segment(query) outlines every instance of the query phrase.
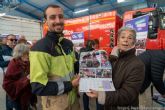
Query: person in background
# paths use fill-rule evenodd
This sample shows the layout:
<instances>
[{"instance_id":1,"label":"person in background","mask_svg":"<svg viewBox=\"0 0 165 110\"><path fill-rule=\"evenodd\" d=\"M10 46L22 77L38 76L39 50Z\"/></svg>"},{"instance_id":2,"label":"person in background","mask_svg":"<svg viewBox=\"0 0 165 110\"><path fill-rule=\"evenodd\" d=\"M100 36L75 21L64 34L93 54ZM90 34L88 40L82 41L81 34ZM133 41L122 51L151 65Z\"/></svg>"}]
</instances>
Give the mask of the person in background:
<instances>
[{"instance_id":1,"label":"person in background","mask_svg":"<svg viewBox=\"0 0 165 110\"><path fill-rule=\"evenodd\" d=\"M2 45L2 48L5 52L6 50L8 54L9 53L11 57L12 55L11 56L12 52L12 51L15 46L17 42L16 36L12 34L10 34L6 36L6 40L7 38L6 44Z\"/></svg>"},{"instance_id":2,"label":"person in background","mask_svg":"<svg viewBox=\"0 0 165 110\"><path fill-rule=\"evenodd\" d=\"M7 69L6 73L4 77L3 83L3 87L6 92L8 97L7 98L8 101L7 102L8 107L7 110L14 110L12 109L19 110L29 110L30 104L30 103L32 96L30 84L29 75L30 71L29 54L29 48L27 45L23 44L17 44L14 49L13 52L13 58L10 62Z\"/></svg>"},{"instance_id":3,"label":"person in background","mask_svg":"<svg viewBox=\"0 0 165 110\"><path fill-rule=\"evenodd\" d=\"M98 50L100 48L99 44L99 40L97 39L92 40L94 41L95 45L94 46L95 50Z\"/></svg>"},{"instance_id":4,"label":"person in background","mask_svg":"<svg viewBox=\"0 0 165 110\"><path fill-rule=\"evenodd\" d=\"M27 44L27 42L26 37L22 35L22 37L21 35L17 42L18 44L22 43Z\"/></svg>"},{"instance_id":5,"label":"person in background","mask_svg":"<svg viewBox=\"0 0 165 110\"><path fill-rule=\"evenodd\" d=\"M4 37L2 39L2 45L5 44L7 44L7 39L8 38Z\"/></svg>"},{"instance_id":6,"label":"person in background","mask_svg":"<svg viewBox=\"0 0 165 110\"><path fill-rule=\"evenodd\" d=\"M0 67L1 67L3 71L3 75L5 75L6 70L9 63L12 58L12 54L14 46L16 45L16 40L17 42L16 36L12 34L8 34L6 38L3 38L0 52ZM10 105L8 104L10 101L9 99L8 101L8 96L6 93L6 109L9 110L10 110Z\"/></svg>"},{"instance_id":7,"label":"person in background","mask_svg":"<svg viewBox=\"0 0 165 110\"><path fill-rule=\"evenodd\" d=\"M95 42L92 40L87 40L85 47L84 47L80 49L80 54L82 52L93 51L94 49Z\"/></svg>"},{"instance_id":8,"label":"person in background","mask_svg":"<svg viewBox=\"0 0 165 110\"><path fill-rule=\"evenodd\" d=\"M2 44L3 46L2 39L0 39L0 61L2 61L3 59L2 52L2 46L1 48ZM0 68L2 66L0 62ZM2 60L1 60L1 59L2 59Z\"/></svg>"},{"instance_id":9,"label":"person in background","mask_svg":"<svg viewBox=\"0 0 165 110\"><path fill-rule=\"evenodd\" d=\"M118 32L118 43L116 47L114 47L109 58L109 59L112 64L112 78L116 91L103 92L99 92L92 90L90 91L92 92L87 93L88 96L92 98L98 98L98 102L101 104L104 104L104 109L107 110L121 110L125 109L129 110L134 109L138 109L139 100L138 99L139 94L142 83L143 83L144 77L145 68L143 62L136 56L135 55L135 49L136 35L136 31L131 28L126 27L122 27Z\"/></svg>"},{"instance_id":10,"label":"person in background","mask_svg":"<svg viewBox=\"0 0 165 110\"><path fill-rule=\"evenodd\" d=\"M95 48L95 41L93 40L87 40L85 47L84 47L80 49L80 54L81 56L81 52L89 52L95 50L96 46ZM83 106L84 110L90 110L89 107L89 98L86 94L85 92L83 95ZM102 110L102 108L103 110L102 105L98 104L97 99L96 102L96 109L98 110ZM97 46L97 43L96 44Z\"/></svg>"},{"instance_id":11,"label":"person in background","mask_svg":"<svg viewBox=\"0 0 165 110\"><path fill-rule=\"evenodd\" d=\"M12 58L12 52L14 47L15 47L17 40L15 35L11 34L9 34L9 36L8 34L6 38L7 40L6 44L2 44L1 47L1 53L0 62L0 66L3 70L4 74L5 73L6 67L7 67L9 63L11 58Z\"/></svg>"},{"instance_id":12,"label":"person in background","mask_svg":"<svg viewBox=\"0 0 165 110\"><path fill-rule=\"evenodd\" d=\"M0 38L0 46L3 45L3 40L4 39Z\"/></svg>"},{"instance_id":13,"label":"person in background","mask_svg":"<svg viewBox=\"0 0 165 110\"><path fill-rule=\"evenodd\" d=\"M0 39L0 66L3 70L4 66L5 68L6 66L8 63L9 62L4 62L3 56L2 53L3 55L2 50L2 46L5 45L6 45L7 41L6 37L2 37L4 38Z\"/></svg>"},{"instance_id":14,"label":"person in background","mask_svg":"<svg viewBox=\"0 0 165 110\"><path fill-rule=\"evenodd\" d=\"M32 93L37 94L35 95L41 96L42 106L43 110L78 110L79 108L79 104L78 102L76 90L79 83L80 76L74 76L74 66L75 60L76 62L75 55L73 49L73 43L69 40L64 38L63 32L64 26L64 18L63 9L57 5L47 5L49 6L45 9L44 14L45 19L48 26L48 31L45 37L37 42L36 43L31 49L30 54L30 80L32 89Z\"/></svg>"},{"instance_id":15,"label":"person in background","mask_svg":"<svg viewBox=\"0 0 165 110\"><path fill-rule=\"evenodd\" d=\"M3 43L2 42L2 39L0 39L0 47Z\"/></svg>"},{"instance_id":16,"label":"person in background","mask_svg":"<svg viewBox=\"0 0 165 110\"><path fill-rule=\"evenodd\" d=\"M140 90L141 95L140 96L140 103L141 101L140 105L144 107L145 106L150 106L152 103L152 97L150 97L154 94L150 94L150 90L149 88L151 84L151 82L152 82L157 91L165 98L165 87L163 79L164 72L165 66L165 50L147 50L138 56L145 65L145 79L142 86Z\"/></svg>"},{"instance_id":17,"label":"person in background","mask_svg":"<svg viewBox=\"0 0 165 110\"><path fill-rule=\"evenodd\" d=\"M73 47L75 55L76 61L74 64L74 70L75 74L78 74L79 72L79 54L77 50L76 51L76 47Z\"/></svg>"},{"instance_id":18,"label":"person in background","mask_svg":"<svg viewBox=\"0 0 165 110\"><path fill-rule=\"evenodd\" d=\"M21 39L25 39L26 41L26 37L23 35L22 35L18 38Z\"/></svg>"}]
</instances>

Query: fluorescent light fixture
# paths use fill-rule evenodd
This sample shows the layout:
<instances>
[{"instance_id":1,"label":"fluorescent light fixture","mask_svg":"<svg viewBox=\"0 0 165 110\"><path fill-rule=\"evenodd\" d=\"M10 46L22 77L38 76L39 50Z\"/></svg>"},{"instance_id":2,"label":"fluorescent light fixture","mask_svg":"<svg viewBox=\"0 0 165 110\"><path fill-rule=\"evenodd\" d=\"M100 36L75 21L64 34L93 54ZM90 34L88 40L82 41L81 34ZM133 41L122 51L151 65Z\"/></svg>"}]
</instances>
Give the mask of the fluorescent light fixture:
<instances>
[{"instance_id":1,"label":"fluorescent light fixture","mask_svg":"<svg viewBox=\"0 0 165 110\"><path fill-rule=\"evenodd\" d=\"M85 12L89 10L87 7L86 9L78 10L80 11L76 11L73 13L78 13Z\"/></svg>"},{"instance_id":2,"label":"fluorescent light fixture","mask_svg":"<svg viewBox=\"0 0 165 110\"><path fill-rule=\"evenodd\" d=\"M6 13L0 13L0 16L2 16L6 15Z\"/></svg>"},{"instance_id":3,"label":"fluorescent light fixture","mask_svg":"<svg viewBox=\"0 0 165 110\"><path fill-rule=\"evenodd\" d=\"M118 3L126 1L124 0L117 0Z\"/></svg>"}]
</instances>

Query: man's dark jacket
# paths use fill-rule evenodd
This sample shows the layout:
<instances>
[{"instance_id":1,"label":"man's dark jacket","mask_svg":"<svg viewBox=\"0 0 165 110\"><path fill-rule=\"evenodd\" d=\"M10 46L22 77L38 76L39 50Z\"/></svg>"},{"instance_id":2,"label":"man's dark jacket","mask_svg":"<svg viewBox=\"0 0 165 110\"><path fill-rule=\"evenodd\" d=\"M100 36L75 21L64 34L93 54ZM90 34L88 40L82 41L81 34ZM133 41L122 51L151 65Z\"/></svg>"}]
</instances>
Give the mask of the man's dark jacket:
<instances>
[{"instance_id":1,"label":"man's dark jacket","mask_svg":"<svg viewBox=\"0 0 165 110\"><path fill-rule=\"evenodd\" d=\"M138 56L142 61L145 65L145 79L143 83L142 87L140 91L142 93L148 88L151 83L152 82L157 90L159 90L157 91L163 95L164 93L165 95L165 86L163 82L163 77L165 66L165 50L147 50L147 51L143 53Z\"/></svg>"}]
</instances>

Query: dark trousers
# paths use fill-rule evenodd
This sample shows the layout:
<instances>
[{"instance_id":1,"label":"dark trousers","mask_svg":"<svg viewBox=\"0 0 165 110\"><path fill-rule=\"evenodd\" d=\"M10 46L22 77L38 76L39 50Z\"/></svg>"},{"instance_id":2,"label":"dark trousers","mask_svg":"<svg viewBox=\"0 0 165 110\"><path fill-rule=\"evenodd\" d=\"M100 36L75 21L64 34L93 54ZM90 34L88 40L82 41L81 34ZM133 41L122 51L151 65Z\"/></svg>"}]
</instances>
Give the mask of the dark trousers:
<instances>
[{"instance_id":1,"label":"dark trousers","mask_svg":"<svg viewBox=\"0 0 165 110\"><path fill-rule=\"evenodd\" d=\"M85 92L83 95L83 102L84 110L90 110L89 107L89 98L86 94ZM103 105L99 104L96 98L96 107L97 109L95 110L104 110L104 109Z\"/></svg>"},{"instance_id":2,"label":"dark trousers","mask_svg":"<svg viewBox=\"0 0 165 110\"><path fill-rule=\"evenodd\" d=\"M7 94L6 97L6 110L13 110L13 109L17 110L21 110L21 105L16 101L11 100L9 96Z\"/></svg>"}]
</instances>

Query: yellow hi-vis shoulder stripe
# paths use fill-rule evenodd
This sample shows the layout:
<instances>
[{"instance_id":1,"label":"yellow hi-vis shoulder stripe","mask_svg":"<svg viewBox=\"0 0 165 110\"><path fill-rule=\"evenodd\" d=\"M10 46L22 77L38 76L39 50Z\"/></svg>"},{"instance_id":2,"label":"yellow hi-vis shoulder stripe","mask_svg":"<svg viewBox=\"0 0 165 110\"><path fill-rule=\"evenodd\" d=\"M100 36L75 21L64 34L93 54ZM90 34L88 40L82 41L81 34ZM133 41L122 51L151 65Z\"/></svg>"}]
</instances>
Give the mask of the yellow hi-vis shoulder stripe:
<instances>
[{"instance_id":1,"label":"yellow hi-vis shoulder stripe","mask_svg":"<svg viewBox=\"0 0 165 110\"><path fill-rule=\"evenodd\" d=\"M64 77L68 75L69 73L73 73L74 69L74 60L72 54L70 54L63 56L52 56L49 54L48 53L32 51L31 53L30 51L30 78L31 82L38 82L44 85L49 81L48 76L55 76Z\"/></svg>"},{"instance_id":2,"label":"yellow hi-vis shoulder stripe","mask_svg":"<svg viewBox=\"0 0 165 110\"><path fill-rule=\"evenodd\" d=\"M49 68L51 64L50 60L51 62L51 55L47 53L43 52L34 51L30 51L30 57L29 55L30 61L30 80L31 84L33 82L38 82L44 85L46 85L48 81L47 73L49 73L50 69L51 68Z\"/></svg>"}]
</instances>

